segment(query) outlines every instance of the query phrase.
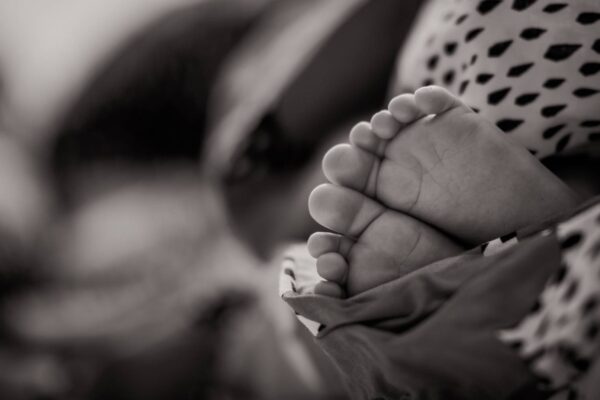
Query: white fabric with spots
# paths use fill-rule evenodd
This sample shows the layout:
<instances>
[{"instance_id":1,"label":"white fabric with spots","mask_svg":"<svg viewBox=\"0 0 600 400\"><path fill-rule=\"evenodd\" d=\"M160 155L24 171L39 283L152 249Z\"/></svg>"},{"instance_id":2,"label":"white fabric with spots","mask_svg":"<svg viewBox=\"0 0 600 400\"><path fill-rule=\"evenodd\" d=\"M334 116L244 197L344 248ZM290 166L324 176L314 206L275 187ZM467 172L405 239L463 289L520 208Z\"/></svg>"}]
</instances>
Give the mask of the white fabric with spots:
<instances>
[{"instance_id":1,"label":"white fabric with spots","mask_svg":"<svg viewBox=\"0 0 600 400\"><path fill-rule=\"evenodd\" d=\"M600 4L598 0L553 1L548 0L430 0L425 6L399 58L392 95L416 89L431 84L441 85L460 96L462 100L540 158L570 149L600 139Z\"/></svg>"},{"instance_id":2,"label":"white fabric with spots","mask_svg":"<svg viewBox=\"0 0 600 400\"><path fill-rule=\"evenodd\" d=\"M496 239L492 240L481 245L481 251L484 256L491 256L499 253L515 245L519 242L516 233L506 235Z\"/></svg>"},{"instance_id":3,"label":"white fabric with spots","mask_svg":"<svg viewBox=\"0 0 600 400\"><path fill-rule=\"evenodd\" d=\"M587 371L593 360L597 359L600 348L599 334L600 327L600 205L596 205L565 222L557 226L556 233L562 248L562 266L547 285L532 312L515 328L501 332L500 339L518 349L520 356L531 363L531 368L551 390L568 387Z\"/></svg>"}]
</instances>

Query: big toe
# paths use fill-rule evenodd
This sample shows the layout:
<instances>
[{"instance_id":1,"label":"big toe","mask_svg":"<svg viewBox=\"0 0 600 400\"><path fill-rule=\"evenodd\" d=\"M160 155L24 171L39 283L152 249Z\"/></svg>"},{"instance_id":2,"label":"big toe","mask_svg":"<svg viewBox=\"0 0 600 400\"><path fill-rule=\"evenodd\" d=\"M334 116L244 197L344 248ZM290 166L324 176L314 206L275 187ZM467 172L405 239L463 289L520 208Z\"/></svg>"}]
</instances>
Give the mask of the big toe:
<instances>
[{"instance_id":1,"label":"big toe","mask_svg":"<svg viewBox=\"0 0 600 400\"><path fill-rule=\"evenodd\" d=\"M380 160L374 155L354 146L346 144L340 144L329 150L324 157L323 162L323 171L325 175L330 182L370 194L374 193L374 177Z\"/></svg>"},{"instance_id":2,"label":"big toe","mask_svg":"<svg viewBox=\"0 0 600 400\"><path fill-rule=\"evenodd\" d=\"M347 188L330 184L323 184L314 189L309 198L309 212L316 222L334 231L346 236L355 237L359 236L373 221L385 211L383 207L378 203L362 194L354 190Z\"/></svg>"},{"instance_id":3,"label":"big toe","mask_svg":"<svg viewBox=\"0 0 600 400\"><path fill-rule=\"evenodd\" d=\"M457 109L464 112L472 112L470 108L467 106L459 99L446 89L438 86L427 86L417 90L414 95L417 107L425 114L440 114L453 109Z\"/></svg>"}]
</instances>

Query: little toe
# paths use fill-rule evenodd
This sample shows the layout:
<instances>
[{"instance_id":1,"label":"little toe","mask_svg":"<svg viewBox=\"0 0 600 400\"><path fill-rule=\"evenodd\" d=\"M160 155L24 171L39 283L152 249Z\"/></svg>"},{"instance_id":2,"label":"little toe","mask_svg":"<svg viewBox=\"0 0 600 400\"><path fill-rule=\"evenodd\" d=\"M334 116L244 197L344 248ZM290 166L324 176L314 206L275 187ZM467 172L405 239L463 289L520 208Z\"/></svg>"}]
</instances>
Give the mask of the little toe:
<instances>
[{"instance_id":1,"label":"little toe","mask_svg":"<svg viewBox=\"0 0 600 400\"><path fill-rule=\"evenodd\" d=\"M438 86L429 86L418 89L415 93L415 102L421 111L426 114L440 114L453 109L459 109L465 112L472 112L472 110L450 92L446 89Z\"/></svg>"},{"instance_id":2,"label":"little toe","mask_svg":"<svg viewBox=\"0 0 600 400\"><path fill-rule=\"evenodd\" d=\"M398 120L393 117L389 110L382 110L373 115L371 122L372 131L378 136L382 139L387 140L391 139L397 134L400 129L402 125Z\"/></svg>"},{"instance_id":3,"label":"little toe","mask_svg":"<svg viewBox=\"0 0 600 400\"><path fill-rule=\"evenodd\" d=\"M357 147L377 155L382 155L384 151L385 142L373 132L372 128L370 123L364 121L355 125L350 131L349 138L350 143Z\"/></svg>"},{"instance_id":4,"label":"little toe","mask_svg":"<svg viewBox=\"0 0 600 400\"><path fill-rule=\"evenodd\" d=\"M314 288L314 294L321 295L329 297L337 298L341 298L345 296L344 291L341 286L336 283L327 281L323 281L316 284Z\"/></svg>"},{"instance_id":5,"label":"little toe","mask_svg":"<svg viewBox=\"0 0 600 400\"><path fill-rule=\"evenodd\" d=\"M338 253L345 257L348 253L354 242L350 239L344 236L330 232L316 232L311 235L308 240L307 243L308 252L312 257L317 258L327 253L337 252Z\"/></svg>"},{"instance_id":6,"label":"little toe","mask_svg":"<svg viewBox=\"0 0 600 400\"><path fill-rule=\"evenodd\" d=\"M374 193L377 173L380 163L379 158L372 154L354 146L347 144L341 144L333 147L326 153L323 159L323 171L326 177L330 182L364 192L371 196Z\"/></svg>"},{"instance_id":7,"label":"little toe","mask_svg":"<svg viewBox=\"0 0 600 400\"><path fill-rule=\"evenodd\" d=\"M383 206L361 193L351 189L330 184L322 184L313 190L309 198L308 207L311 215L316 222L330 229L343 235L356 238L377 218L386 210Z\"/></svg>"},{"instance_id":8,"label":"little toe","mask_svg":"<svg viewBox=\"0 0 600 400\"><path fill-rule=\"evenodd\" d=\"M348 265L346 260L338 253L333 252L324 254L318 258L316 264L318 273L322 278L339 284L343 284L348 271Z\"/></svg>"},{"instance_id":9,"label":"little toe","mask_svg":"<svg viewBox=\"0 0 600 400\"><path fill-rule=\"evenodd\" d=\"M415 101L415 96L412 94L402 94L392 99L388 105L388 109L393 117L400 123L405 124L409 124L426 115L422 111L417 105Z\"/></svg>"}]
</instances>

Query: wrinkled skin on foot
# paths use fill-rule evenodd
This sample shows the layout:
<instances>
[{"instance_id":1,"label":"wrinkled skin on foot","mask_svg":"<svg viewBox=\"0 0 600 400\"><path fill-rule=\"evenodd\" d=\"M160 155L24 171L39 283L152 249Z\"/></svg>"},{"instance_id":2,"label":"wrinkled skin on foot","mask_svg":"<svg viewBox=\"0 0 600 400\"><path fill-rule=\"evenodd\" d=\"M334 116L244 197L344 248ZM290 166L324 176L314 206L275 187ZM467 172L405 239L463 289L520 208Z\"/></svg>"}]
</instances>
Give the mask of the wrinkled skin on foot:
<instances>
[{"instance_id":1,"label":"wrinkled skin on foot","mask_svg":"<svg viewBox=\"0 0 600 400\"><path fill-rule=\"evenodd\" d=\"M375 114L369 123L358 123L350 133L350 144L335 145L324 157L323 170L330 183L317 187L309 198L309 210L316 221L335 233L315 233L308 242L309 250L317 260L318 271L327 282L322 293L330 295L356 294L434 261L455 254L464 248L478 244L547 218L576 204L575 196L565 185L523 148L510 140L496 126L479 116L446 90L438 87L425 87L412 94L399 95L390 102L388 109Z\"/></svg>"}]
</instances>

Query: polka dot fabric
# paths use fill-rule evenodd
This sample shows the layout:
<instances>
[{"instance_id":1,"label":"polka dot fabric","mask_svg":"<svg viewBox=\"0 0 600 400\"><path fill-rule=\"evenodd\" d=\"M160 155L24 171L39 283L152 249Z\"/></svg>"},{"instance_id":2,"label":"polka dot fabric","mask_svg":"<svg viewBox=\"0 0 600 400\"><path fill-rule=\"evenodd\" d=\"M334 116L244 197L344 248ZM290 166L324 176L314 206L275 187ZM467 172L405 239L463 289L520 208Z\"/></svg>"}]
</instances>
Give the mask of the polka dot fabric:
<instances>
[{"instance_id":1,"label":"polka dot fabric","mask_svg":"<svg viewBox=\"0 0 600 400\"><path fill-rule=\"evenodd\" d=\"M562 152L600 139L600 5L598 0L555 1L547 0L431 0L424 8L400 56L392 95L432 84L444 86L459 96L476 111L495 123L504 132L521 143L539 158Z\"/></svg>"},{"instance_id":2,"label":"polka dot fabric","mask_svg":"<svg viewBox=\"0 0 600 400\"><path fill-rule=\"evenodd\" d=\"M500 339L517 349L521 357L528 361L532 369L548 389L555 390L575 391L574 384L588 370L600 352L600 204L597 204L556 227L556 234L561 244L562 256L562 265L547 285L530 314L515 328L500 333Z\"/></svg>"}]
</instances>

